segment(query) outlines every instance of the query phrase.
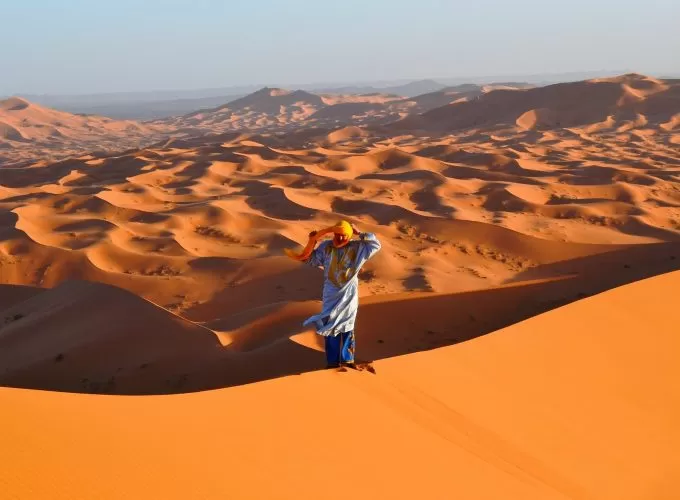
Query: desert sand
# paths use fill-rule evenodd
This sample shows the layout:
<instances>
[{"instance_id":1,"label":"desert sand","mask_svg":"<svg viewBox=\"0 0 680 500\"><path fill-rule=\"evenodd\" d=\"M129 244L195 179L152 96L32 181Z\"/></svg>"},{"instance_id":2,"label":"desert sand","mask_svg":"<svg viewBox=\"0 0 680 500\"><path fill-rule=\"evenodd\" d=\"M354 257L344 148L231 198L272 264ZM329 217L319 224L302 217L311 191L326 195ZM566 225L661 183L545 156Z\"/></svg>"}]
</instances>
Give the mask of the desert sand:
<instances>
[{"instance_id":1,"label":"desert sand","mask_svg":"<svg viewBox=\"0 0 680 500\"><path fill-rule=\"evenodd\" d=\"M349 492L358 498L575 499L677 499L680 436L678 432L680 370L675 358L680 345L673 309L680 275L679 271L609 291L460 345L375 362L377 373L321 371L216 391L172 396L121 397L6 389L0 389L3 410L0 420L5 432L0 480L5 498L318 498L346 498ZM391 312L399 311L399 301L388 305ZM186 336L196 335L187 327Z\"/></svg>"},{"instance_id":2,"label":"desert sand","mask_svg":"<svg viewBox=\"0 0 680 500\"><path fill-rule=\"evenodd\" d=\"M678 444L678 334L672 312L680 274L680 82L634 75L534 88L515 84L453 87L422 96L316 94L267 88L220 108L141 125L138 147L88 150L87 133L59 147L69 157L58 161L38 157L44 136L27 139L30 127L7 129L5 151L22 160L0 168L0 423L8 431L0 488L10 498L303 498L356 496L363 498L672 499L680 495ZM310 231L336 222L340 216L380 237L384 249L361 271L358 358L373 362L377 373L325 371L320 338L300 324L319 309L321 273L284 257L283 248L299 248ZM103 137L119 124L89 122ZM338 488L327 490L328 474L338 470Z\"/></svg>"}]
</instances>

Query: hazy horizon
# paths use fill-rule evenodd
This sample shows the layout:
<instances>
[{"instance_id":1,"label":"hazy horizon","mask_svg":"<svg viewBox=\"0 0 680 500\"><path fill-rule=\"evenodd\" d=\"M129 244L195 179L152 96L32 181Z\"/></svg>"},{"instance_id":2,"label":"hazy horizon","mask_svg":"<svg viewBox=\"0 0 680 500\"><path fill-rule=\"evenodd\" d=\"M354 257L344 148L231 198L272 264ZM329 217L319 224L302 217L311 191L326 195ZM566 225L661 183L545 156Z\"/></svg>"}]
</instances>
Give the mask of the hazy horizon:
<instances>
[{"instance_id":1,"label":"hazy horizon","mask_svg":"<svg viewBox=\"0 0 680 500\"><path fill-rule=\"evenodd\" d=\"M347 0L341 4L298 0L283 3L267 0L248 5L205 0L186 1L106 2L30 0L3 6L5 21L0 37L3 47L13 47L3 53L3 78L0 82L0 95L23 94L87 94L255 86L278 84L316 84L449 78L589 72L616 72L622 68L648 74L672 74L680 71L680 63L669 55L680 52L680 32L675 25L680 17L680 1L653 0L648 3L576 0L562 9L534 0L509 3L497 0L478 5L437 0L374 2Z\"/></svg>"},{"instance_id":2,"label":"hazy horizon","mask_svg":"<svg viewBox=\"0 0 680 500\"><path fill-rule=\"evenodd\" d=\"M444 84L451 82L479 83L511 81L533 83L540 81L547 84L565 81L570 81L572 76L574 80L603 76L617 76L635 71L631 69L575 71L559 73L516 74L492 75L431 76L425 75L412 78L373 80L320 81L314 82L281 82L275 81L234 85L181 88L151 88L147 89L113 90L97 92L64 92L16 93L11 95L49 96L56 97L99 96L125 94L163 94L186 93L206 91L241 91L241 93L250 93L263 88L284 88L288 90L311 90L329 88L372 86L377 88L404 85L410 83L430 80ZM647 76L662 77L664 72L654 73L646 72ZM675 77L680 74L666 73Z\"/></svg>"}]
</instances>

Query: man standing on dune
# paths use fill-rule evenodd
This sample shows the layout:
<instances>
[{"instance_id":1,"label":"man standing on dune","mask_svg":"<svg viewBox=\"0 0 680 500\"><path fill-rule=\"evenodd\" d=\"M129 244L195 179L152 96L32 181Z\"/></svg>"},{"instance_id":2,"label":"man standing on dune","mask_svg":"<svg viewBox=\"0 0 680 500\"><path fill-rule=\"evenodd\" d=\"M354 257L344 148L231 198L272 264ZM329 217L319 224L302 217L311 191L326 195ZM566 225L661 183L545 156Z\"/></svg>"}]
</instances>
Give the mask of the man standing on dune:
<instances>
[{"instance_id":1,"label":"man standing on dune","mask_svg":"<svg viewBox=\"0 0 680 500\"><path fill-rule=\"evenodd\" d=\"M305 320L304 326L313 325L317 333L325 338L325 348L328 368L345 366L356 368L354 355L355 347L354 329L359 300L358 293L358 274L364 264L381 249L381 245L374 233L361 233L353 225L346 221L342 221L334 226L310 233L308 243L302 254L295 254L289 250L285 251L290 257L314 267L321 267L324 271L324 281L322 297L322 312ZM333 234L333 240L322 241L315 250L316 242L325 236Z\"/></svg>"}]
</instances>

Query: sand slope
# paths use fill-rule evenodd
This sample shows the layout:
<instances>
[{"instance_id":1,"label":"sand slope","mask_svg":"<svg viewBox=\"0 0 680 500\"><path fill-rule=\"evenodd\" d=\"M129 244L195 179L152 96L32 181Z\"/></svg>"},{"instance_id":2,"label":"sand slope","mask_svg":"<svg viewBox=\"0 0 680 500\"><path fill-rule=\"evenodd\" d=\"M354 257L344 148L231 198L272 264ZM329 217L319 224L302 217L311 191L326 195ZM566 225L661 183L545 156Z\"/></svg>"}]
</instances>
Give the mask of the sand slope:
<instances>
[{"instance_id":1,"label":"sand slope","mask_svg":"<svg viewBox=\"0 0 680 500\"><path fill-rule=\"evenodd\" d=\"M135 387L140 391L144 388L154 387L157 392L174 392L179 389L180 374L193 371L216 356L221 345L212 332L173 315L126 291L96 283L70 281L6 308L1 307L3 320L0 330L0 357L1 377L5 384L54 389L76 388L86 392L116 392L130 384L127 379L136 379Z\"/></svg>"},{"instance_id":2,"label":"sand slope","mask_svg":"<svg viewBox=\"0 0 680 500\"><path fill-rule=\"evenodd\" d=\"M252 385L190 395L136 398L64 394L0 388L2 428L11 430L4 441L4 454L11 458L0 469L0 483L7 498L137 498L141 496L172 498L317 498L321 490L325 498L346 498L348 488L354 497L506 499L676 499L679 437L676 426L680 417L679 376L675 355L680 346L671 310L680 275L676 272L619 288L548 313L462 345L376 362L377 374L319 372Z\"/></svg>"}]
</instances>

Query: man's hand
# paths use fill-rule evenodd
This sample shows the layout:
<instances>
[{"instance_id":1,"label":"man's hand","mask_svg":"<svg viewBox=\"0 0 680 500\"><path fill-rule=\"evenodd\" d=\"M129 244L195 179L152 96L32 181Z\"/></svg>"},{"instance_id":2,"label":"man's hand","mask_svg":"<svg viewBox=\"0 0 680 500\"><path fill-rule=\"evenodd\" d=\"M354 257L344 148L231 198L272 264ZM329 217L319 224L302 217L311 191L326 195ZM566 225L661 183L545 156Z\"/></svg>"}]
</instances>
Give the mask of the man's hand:
<instances>
[{"instance_id":1,"label":"man's hand","mask_svg":"<svg viewBox=\"0 0 680 500\"><path fill-rule=\"evenodd\" d=\"M351 224L352 229L353 231L353 235L360 237L362 233L360 232L354 224Z\"/></svg>"},{"instance_id":2,"label":"man's hand","mask_svg":"<svg viewBox=\"0 0 680 500\"><path fill-rule=\"evenodd\" d=\"M313 231L309 233L309 237L311 238L316 236L317 235L317 231Z\"/></svg>"}]
</instances>

